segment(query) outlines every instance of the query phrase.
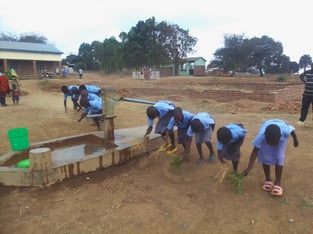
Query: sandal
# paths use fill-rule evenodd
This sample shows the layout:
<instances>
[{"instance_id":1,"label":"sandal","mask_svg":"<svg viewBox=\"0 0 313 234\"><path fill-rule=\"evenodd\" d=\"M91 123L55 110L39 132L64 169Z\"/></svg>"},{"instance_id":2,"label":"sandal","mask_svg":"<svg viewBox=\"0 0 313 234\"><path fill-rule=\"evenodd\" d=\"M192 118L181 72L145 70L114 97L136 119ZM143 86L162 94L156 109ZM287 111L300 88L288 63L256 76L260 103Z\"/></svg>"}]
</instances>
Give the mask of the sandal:
<instances>
[{"instance_id":1,"label":"sandal","mask_svg":"<svg viewBox=\"0 0 313 234\"><path fill-rule=\"evenodd\" d=\"M208 157L208 162L213 162L215 159L215 154L213 153L209 155L211 156Z\"/></svg>"},{"instance_id":2,"label":"sandal","mask_svg":"<svg viewBox=\"0 0 313 234\"><path fill-rule=\"evenodd\" d=\"M281 186L275 185L274 185L271 192L271 195L276 196L282 196L283 192L283 190Z\"/></svg>"},{"instance_id":3,"label":"sandal","mask_svg":"<svg viewBox=\"0 0 313 234\"><path fill-rule=\"evenodd\" d=\"M263 190L269 192L271 192L273 188L273 182L271 181L265 181L264 185L262 187Z\"/></svg>"},{"instance_id":4,"label":"sandal","mask_svg":"<svg viewBox=\"0 0 313 234\"><path fill-rule=\"evenodd\" d=\"M167 149L166 154L169 155L175 154L177 151L177 147L175 147L171 149Z\"/></svg>"}]
</instances>

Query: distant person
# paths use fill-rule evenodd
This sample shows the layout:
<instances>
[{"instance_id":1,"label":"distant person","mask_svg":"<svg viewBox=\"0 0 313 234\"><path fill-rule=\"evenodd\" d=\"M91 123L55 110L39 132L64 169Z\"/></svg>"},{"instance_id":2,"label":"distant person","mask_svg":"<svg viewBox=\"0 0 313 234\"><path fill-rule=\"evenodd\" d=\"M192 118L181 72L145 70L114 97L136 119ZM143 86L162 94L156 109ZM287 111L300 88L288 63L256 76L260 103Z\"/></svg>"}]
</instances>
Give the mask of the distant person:
<instances>
[{"instance_id":1,"label":"distant person","mask_svg":"<svg viewBox=\"0 0 313 234\"><path fill-rule=\"evenodd\" d=\"M63 67L62 70L62 76L64 79L67 78L67 71L65 67Z\"/></svg>"},{"instance_id":2,"label":"distant person","mask_svg":"<svg viewBox=\"0 0 313 234\"><path fill-rule=\"evenodd\" d=\"M86 85L88 84L84 85L83 84L79 86L79 90L80 94L83 90L86 90L88 93L92 93L97 95L100 96L102 95L102 89L99 87L95 85Z\"/></svg>"},{"instance_id":3,"label":"distant person","mask_svg":"<svg viewBox=\"0 0 313 234\"><path fill-rule=\"evenodd\" d=\"M202 149L202 144L204 143L206 145L210 152L208 159L208 162L213 162L215 159L215 153L211 142L212 136L212 132L214 131L215 125L215 121L211 115L209 113L205 112L200 112L196 114L195 114L192 119L190 123L190 126L187 131L187 137L188 135L186 146L186 153L184 157L187 161L189 159L192 137L194 133L195 135L195 140L197 149L199 156L198 164L201 164L205 162Z\"/></svg>"},{"instance_id":4,"label":"distant person","mask_svg":"<svg viewBox=\"0 0 313 234\"><path fill-rule=\"evenodd\" d=\"M7 106L6 101L6 96L9 92L10 93L9 79L8 78L3 71L0 71L0 102L1 106Z\"/></svg>"},{"instance_id":5,"label":"distant person","mask_svg":"<svg viewBox=\"0 0 313 234\"><path fill-rule=\"evenodd\" d=\"M306 71L300 75L300 79L304 84L304 91L302 97L301 114L298 122L297 123L299 126L304 125L305 120L306 120L310 105L312 104L312 109L313 107L313 62L311 65L311 69Z\"/></svg>"},{"instance_id":6,"label":"distant person","mask_svg":"<svg viewBox=\"0 0 313 234\"><path fill-rule=\"evenodd\" d=\"M78 110L82 109L79 103L78 102L80 95L79 90L79 86L69 85L71 86L63 86L62 85L61 90L64 95L63 94L64 100L64 106L66 114L67 112L67 98L70 96L73 103L73 106L74 110Z\"/></svg>"},{"instance_id":7,"label":"distant person","mask_svg":"<svg viewBox=\"0 0 313 234\"><path fill-rule=\"evenodd\" d=\"M179 107L176 107L173 111L173 118L172 116L167 127L166 136L167 142L170 143L169 138L170 134L174 132L174 127L176 126L177 128L178 144L180 144L184 147L183 155L186 154L187 133L187 131L190 125L191 119L193 118L194 114L190 113L191 112L186 111ZM168 154L172 154L176 153L177 149L177 148L174 143L174 145L165 152Z\"/></svg>"},{"instance_id":8,"label":"distant person","mask_svg":"<svg viewBox=\"0 0 313 234\"><path fill-rule=\"evenodd\" d=\"M173 111L176 106L174 102L167 100L161 100L150 106L146 109L146 113L148 118L148 127L144 136L145 138L149 136L153 129L153 125L154 119L158 119L157 123L155 127L155 133L160 135L166 140L165 136L166 134L167 127L171 118L173 115ZM175 146L174 132L170 132L169 135L170 141L170 145L166 142L160 149L161 152L165 152L173 146Z\"/></svg>"},{"instance_id":9,"label":"distant person","mask_svg":"<svg viewBox=\"0 0 313 234\"><path fill-rule=\"evenodd\" d=\"M80 100L80 104L83 108L83 112L78 120L78 122L79 122L89 114L92 115L101 115L103 106L102 105L102 98L96 95L97 94L88 93L85 91L83 91L82 96L82 97ZM97 130L101 130L100 123L100 122L103 118L103 116L95 116L97 117L92 117L92 119L96 125L97 126Z\"/></svg>"},{"instance_id":10,"label":"distant person","mask_svg":"<svg viewBox=\"0 0 313 234\"><path fill-rule=\"evenodd\" d=\"M218 157L221 163L227 163L226 160L230 160L232 161L233 171L237 173L240 156L240 149L242 144L243 144L245 136L247 132L245 128L244 128L242 124L241 124L230 123L225 126L218 129L217 132L217 145Z\"/></svg>"},{"instance_id":11,"label":"distant person","mask_svg":"<svg viewBox=\"0 0 313 234\"><path fill-rule=\"evenodd\" d=\"M60 68L56 67L56 71L54 72L56 72L56 76L59 76L60 74L59 75L60 71L59 73L59 69Z\"/></svg>"},{"instance_id":12,"label":"distant person","mask_svg":"<svg viewBox=\"0 0 313 234\"><path fill-rule=\"evenodd\" d=\"M81 68L78 70L79 74L79 78L82 79L83 75L83 69Z\"/></svg>"},{"instance_id":13,"label":"distant person","mask_svg":"<svg viewBox=\"0 0 313 234\"><path fill-rule=\"evenodd\" d=\"M248 167L244 170L243 174L248 175L252 168L256 158L258 157L259 163L263 164L263 168L265 177L265 181L262 187L262 189L270 193L275 196L280 196L283 194L283 190L281 186L281 177L282 175L285 157L285 152L288 141L290 134L293 138L293 143L294 147L298 147L299 143L295 132L295 128L284 121L279 119L271 119L262 123L258 133L253 142L254 147L251 153L249 162ZM275 165L275 179L273 183L270 172L270 167Z\"/></svg>"},{"instance_id":14,"label":"distant person","mask_svg":"<svg viewBox=\"0 0 313 234\"><path fill-rule=\"evenodd\" d=\"M20 99L20 93L18 89L16 84L13 84L12 87L11 93L13 104L18 104Z\"/></svg>"}]
</instances>

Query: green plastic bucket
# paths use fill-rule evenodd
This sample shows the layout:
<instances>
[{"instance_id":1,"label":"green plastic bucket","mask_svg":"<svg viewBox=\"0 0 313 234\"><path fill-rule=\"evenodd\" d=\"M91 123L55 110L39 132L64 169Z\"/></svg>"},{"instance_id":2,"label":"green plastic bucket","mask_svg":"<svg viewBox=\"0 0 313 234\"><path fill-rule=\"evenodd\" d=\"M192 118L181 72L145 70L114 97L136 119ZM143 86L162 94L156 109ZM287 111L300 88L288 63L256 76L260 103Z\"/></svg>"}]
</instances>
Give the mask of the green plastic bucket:
<instances>
[{"instance_id":1,"label":"green plastic bucket","mask_svg":"<svg viewBox=\"0 0 313 234\"><path fill-rule=\"evenodd\" d=\"M14 151L20 151L28 148L29 146L28 133L28 129L26 128L16 128L8 130L8 137L10 142L11 148Z\"/></svg>"}]
</instances>

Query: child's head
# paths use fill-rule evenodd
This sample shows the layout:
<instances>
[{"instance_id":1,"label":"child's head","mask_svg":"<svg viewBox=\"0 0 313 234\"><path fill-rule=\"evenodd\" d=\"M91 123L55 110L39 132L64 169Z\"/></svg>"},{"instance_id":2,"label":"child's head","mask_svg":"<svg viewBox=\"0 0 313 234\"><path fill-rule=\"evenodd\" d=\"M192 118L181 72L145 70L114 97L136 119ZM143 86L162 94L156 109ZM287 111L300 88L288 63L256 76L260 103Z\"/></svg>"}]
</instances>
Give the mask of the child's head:
<instances>
[{"instance_id":1,"label":"child's head","mask_svg":"<svg viewBox=\"0 0 313 234\"><path fill-rule=\"evenodd\" d=\"M79 89L76 87L72 87L71 91L72 91L73 94L79 94Z\"/></svg>"},{"instance_id":2,"label":"child's head","mask_svg":"<svg viewBox=\"0 0 313 234\"><path fill-rule=\"evenodd\" d=\"M231 131L226 127L222 127L217 130L217 137L218 141L222 143L223 144L228 144L230 141L232 137Z\"/></svg>"},{"instance_id":3,"label":"child's head","mask_svg":"<svg viewBox=\"0 0 313 234\"><path fill-rule=\"evenodd\" d=\"M17 88L16 84L12 84L12 89L16 89Z\"/></svg>"},{"instance_id":4,"label":"child's head","mask_svg":"<svg viewBox=\"0 0 313 234\"><path fill-rule=\"evenodd\" d=\"M270 145L277 145L279 142L281 137L281 133L280 129L277 125L273 124L269 125L268 125L265 130L265 136L266 142Z\"/></svg>"},{"instance_id":5,"label":"child's head","mask_svg":"<svg viewBox=\"0 0 313 234\"><path fill-rule=\"evenodd\" d=\"M146 111L148 117L152 119L156 118L159 114L158 110L153 106L149 106Z\"/></svg>"},{"instance_id":6,"label":"child's head","mask_svg":"<svg viewBox=\"0 0 313 234\"><path fill-rule=\"evenodd\" d=\"M79 86L79 91L82 92L83 90L87 90L87 87L86 86L82 84L82 85Z\"/></svg>"},{"instance_id":7,"label":"child's head","mask_svg":"<svg viewBox=\"0 0 313 234\"><path fill-rule=\"evenodd\" d=\"M183 111L180 107L176 107L173 111L173 116L175 121L177 122L181 122L183 119Z\"/></svg>"},{"instance_id":8,"label":"child's head","mask_svg":"<svg viewBox=\"0 0 313 234\"><path fill-rule=\"evenodd\" d=\"M191 126L192 131L196 133L203 131L204 127L200 120L198 119L193 119L190 124Z\"/></svg>"},{"instance_id":9,"label":"child's head","mask_svg":"<svg viewBox=\"0 0 313 234\"><path fill-rule=\"evenodd\" d=\"M66 86L62 86L61 89L61 91L65 94L69 93L68 87Z\"/></svg>"}]
</instances>

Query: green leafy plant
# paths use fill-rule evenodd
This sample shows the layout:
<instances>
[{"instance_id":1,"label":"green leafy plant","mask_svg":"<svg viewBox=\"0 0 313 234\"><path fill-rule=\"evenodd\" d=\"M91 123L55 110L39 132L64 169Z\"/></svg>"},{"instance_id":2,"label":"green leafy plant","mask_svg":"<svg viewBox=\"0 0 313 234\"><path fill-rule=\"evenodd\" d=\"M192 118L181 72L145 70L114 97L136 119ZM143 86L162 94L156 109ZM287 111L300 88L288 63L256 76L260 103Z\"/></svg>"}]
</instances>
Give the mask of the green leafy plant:
<instances>
[{"instance_id":1,"label":"green leafy plant","mask_svg":"<svg viewBox=\"0 0 313 234\"><path fill-rule=\"evenodd\" d=\"M240 193L242 191L242 187L243 183L244 175L237 172L231 172L230 174L229 172L228 179L229 181L232 186L232 187L236 193Z\"/></svg>"},{"instance_id":2,"label":"green leafy plant","mask_svg":"<svg viewBox=\"0 0 313 234\"><path fill-rule=\"evenodd\" d=\"M170 164L171 164L172 168L176 171L178 170L183 162L183 160L180 156L174 155L176 156L172 156L172 160Z\"/></svg>"}]
</instances>

